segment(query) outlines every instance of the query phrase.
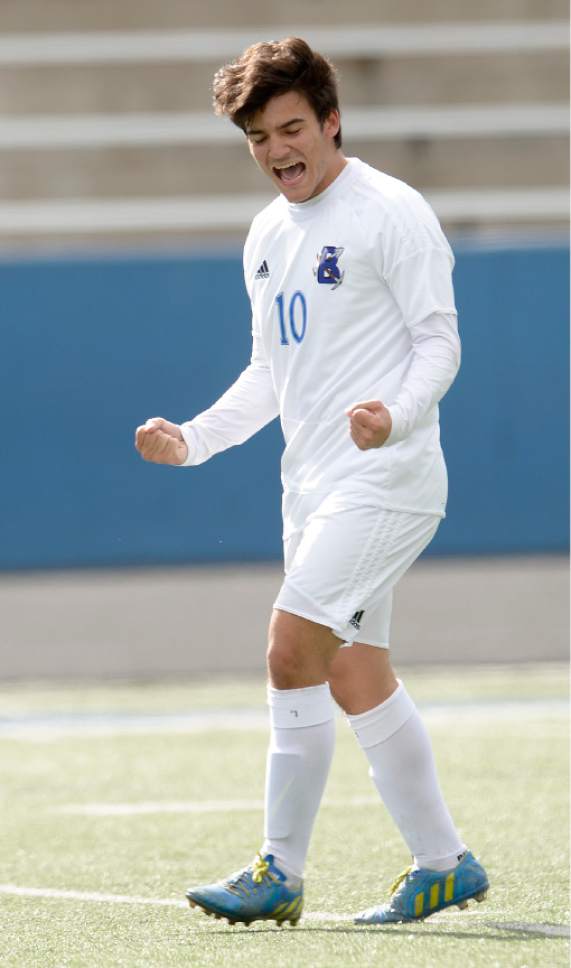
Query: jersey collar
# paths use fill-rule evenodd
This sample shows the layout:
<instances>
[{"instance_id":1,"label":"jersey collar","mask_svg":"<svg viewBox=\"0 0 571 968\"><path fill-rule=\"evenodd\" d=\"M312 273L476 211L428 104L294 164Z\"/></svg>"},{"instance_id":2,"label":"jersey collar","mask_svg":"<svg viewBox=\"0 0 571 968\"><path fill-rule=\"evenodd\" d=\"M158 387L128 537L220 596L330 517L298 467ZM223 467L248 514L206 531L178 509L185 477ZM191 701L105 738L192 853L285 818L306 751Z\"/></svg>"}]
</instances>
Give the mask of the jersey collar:
<instances>
[{"instance_id":1,"label":"jersey collar","mask_svg":"<svg viewBox=\"0 0 571 968\"><path fill-rule=\"evenodd\" d=\"M332 183L321 193L306 201L297 203L288 202L283 195L282 198L288 213L292 219L296 221L308 218L315 214L317 209L325 205L342 190L346 188L355 175L359 162L357 158L348 158L347 163Z\"/></svg>"}]
</instances>

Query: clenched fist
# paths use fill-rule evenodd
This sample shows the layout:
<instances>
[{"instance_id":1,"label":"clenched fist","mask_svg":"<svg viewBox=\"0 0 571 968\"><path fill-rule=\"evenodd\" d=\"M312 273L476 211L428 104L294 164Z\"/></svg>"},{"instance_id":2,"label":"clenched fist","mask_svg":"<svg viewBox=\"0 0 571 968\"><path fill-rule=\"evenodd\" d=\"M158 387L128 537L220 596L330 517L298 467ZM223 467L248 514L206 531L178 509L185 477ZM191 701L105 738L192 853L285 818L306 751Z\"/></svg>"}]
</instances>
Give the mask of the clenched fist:
<instances>
[{"instance_id":1,"label":"clenched fist","mask_svg":"<svg viewBox=\"0 0 571 968\"><path fill-rule=\"evenodd\" d=\"M392 427L392 420L389 410L379 401L369 401L356 404L347 411L350 423L350 434L357 447L362 450L381 447L389 437Z\"/></svg>"},{"instance_id":2,"label":"clenched fist","mask_svg":"<svg viewBox=\"0 0 571 968\"><path fill-rule=\"evenodd\" d=\"M135 447L145 460L161 464L179 465L184 463L188 453L188 449L181 432L180 426L160 417L148 419L145 424L137 428L135 438Z\"/></svg>"}]
</instances>

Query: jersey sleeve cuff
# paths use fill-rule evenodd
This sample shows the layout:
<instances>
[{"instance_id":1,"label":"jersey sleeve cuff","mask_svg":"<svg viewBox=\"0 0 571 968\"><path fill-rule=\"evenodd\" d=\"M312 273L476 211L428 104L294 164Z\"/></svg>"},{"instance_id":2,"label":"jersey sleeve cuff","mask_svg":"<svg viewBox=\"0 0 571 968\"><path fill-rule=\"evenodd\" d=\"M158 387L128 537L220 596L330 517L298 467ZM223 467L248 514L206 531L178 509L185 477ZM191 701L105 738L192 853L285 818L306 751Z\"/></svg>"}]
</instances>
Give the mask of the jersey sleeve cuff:
<instances>
[{"instance_id":1,"label":"jersey sleeve cuff","mask_svg":"<svg viewBox=\"0 0 571 968\"><path fill-rule=\"evenodd\" d=\"M180 467L194 466L196 455L196 448L195 433L190 421L180 425L180 429L184 440L187 446L187 456L184 462L178 465Z\"/></svg>"},{"instance_id":2,"label":"jersey sleeve cuff","mask_svg":"<svg viewBox=\"0 0 571 968\"><path fill-rule=\"evenodd\" d=\"M391 416L392 425L390 433L383 446L390 446L403 440L407 434L407 425L405 416L401 407L395 403L387 408Z\"/></svg>"}]
</instances>

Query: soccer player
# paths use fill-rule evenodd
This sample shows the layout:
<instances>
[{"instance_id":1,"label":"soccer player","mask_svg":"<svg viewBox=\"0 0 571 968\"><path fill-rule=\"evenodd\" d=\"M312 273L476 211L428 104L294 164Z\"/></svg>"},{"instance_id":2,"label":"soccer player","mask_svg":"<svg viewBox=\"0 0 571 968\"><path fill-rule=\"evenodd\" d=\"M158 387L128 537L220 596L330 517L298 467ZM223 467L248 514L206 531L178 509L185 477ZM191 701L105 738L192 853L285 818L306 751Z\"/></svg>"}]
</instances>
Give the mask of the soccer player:
<instances>
[{"instance_id":1,"label":"soccer player","mask_svg":"<svg viewBox=\"0 0 571 968\"><path fill-rule=\"evenodd\" d=\"M264 842L254 862L220 882L188 890L189 903L233 923L269 919L296 924L302 912L304 862L331 763L334 744L334 700L342 707L368 760L375 785L414 859L396 882L389 901L356 916L357 924L377 924L421 919L448 906L484 899L488 884L486 873L459 837L440 790L428 735L411 698L392 670L388 653L393 587L434 536L445 509L448 481L439 439L438 403L457 374L460 352L451 275L454 258L434 214L422 197L408 185L343 154L335 68L298 37L252 45L237 61L218 70L214 80L215 109L243 130L253 159L280 194L254 219L244 249L245 282L251 300L253 348L250 365L212 407L182 425L154 417L136 430L136 446L145 460L192 467L247 439L279 414L286 444L282 462L285 576L270 620L268 658L271 734L267 763Z\"/></svg>"}]
</instances>

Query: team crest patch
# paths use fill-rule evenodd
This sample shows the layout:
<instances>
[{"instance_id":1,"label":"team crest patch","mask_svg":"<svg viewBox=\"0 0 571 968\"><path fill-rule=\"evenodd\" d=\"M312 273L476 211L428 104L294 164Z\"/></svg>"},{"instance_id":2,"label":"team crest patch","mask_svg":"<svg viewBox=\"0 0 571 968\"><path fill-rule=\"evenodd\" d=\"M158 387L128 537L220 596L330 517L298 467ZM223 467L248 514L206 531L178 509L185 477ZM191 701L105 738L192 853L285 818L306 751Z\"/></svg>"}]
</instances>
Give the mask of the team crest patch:
<instances>
[{"instance_id":1,"label":"team crest patch","mask_svg":"<svg viewBox=\"0 0 571 968\"><path fill-rule=\"evenodd\" d=\"M330 285L332 291L340 286L344 279L345 273L339 266L338 263L344 251L344 247L338 247L329 245L323 247L320 254L316 256L316 263L313 270L319 284Z\"/></svg>"}]
</instances>

